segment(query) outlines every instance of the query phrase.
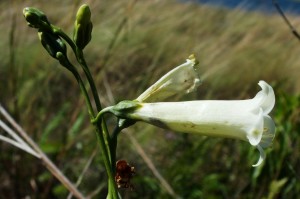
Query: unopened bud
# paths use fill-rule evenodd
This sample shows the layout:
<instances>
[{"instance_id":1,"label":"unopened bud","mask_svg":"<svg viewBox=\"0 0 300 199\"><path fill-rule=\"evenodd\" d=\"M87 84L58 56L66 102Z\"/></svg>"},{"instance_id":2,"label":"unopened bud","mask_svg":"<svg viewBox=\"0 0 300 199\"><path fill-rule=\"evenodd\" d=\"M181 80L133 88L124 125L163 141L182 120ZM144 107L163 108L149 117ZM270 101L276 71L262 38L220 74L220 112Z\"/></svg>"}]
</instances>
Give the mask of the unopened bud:
<instances>
[{"instance_id":1,"label":"unopened bud","mask_svg":"<svg viewBox=\"0 0 300 199\"><path fill-rule=\"evenodd\" d=\"M28 23L29 26L34 28L41 29L45 28L46 26L50 26L50 24L45 14L41 11L35 8L31 7L27 7L23 9L23 14L25 18Z\"/></svg>"},{"instance_id":2,"label":"unopened bud","mask_svg":"<svg viewBox=\"0 0 300 199\"><path fill-rule=\"evenodd\" d=\"M84 4L79 8L76 16L76 20L74 26L74 32L73 39L76 44L80 49L84 49L85 46L89 43L91 39L91 35L93 26L91 20L91 13L90 9L88 5Z\"/></svg>"},{"instance_id":3,"label":"unopened bud","mask_svg":"<svg viewBox=\"0 0 300 199\"><path fill-rule=\"evenodd\" d=\"M65 54L64 54L61 52L57 52L56 54L56 58L62 66L63 66L69 69L70 63L69 65L69 61Z\"/></svg>"},{"instance_id":4,"label":"unopened bud","mask_svg":"<svg viewBox=\"0 0 300 199\"><path fill-rule=\"evenodd\" d=\"M90 22L91 16L91 12L89 6L87 4L83 4L78 10L76 15L76 19L77 23L84 24L86 24Z\"/></svg>"},{"instance_id":5,"label":"unopened bud","mask_svg":"<svg viewBox=\"0 0 300 199\"><path fill-rule=\"evenodd\" d=\"M41 42L43 46L53 58L57 59L57 53L60 52L64 55L66 55L66 51L67 51L65 43L61 40L61 38L56 35L46 32L38 32L39 37Z\"/></svg>"}]
</instances>

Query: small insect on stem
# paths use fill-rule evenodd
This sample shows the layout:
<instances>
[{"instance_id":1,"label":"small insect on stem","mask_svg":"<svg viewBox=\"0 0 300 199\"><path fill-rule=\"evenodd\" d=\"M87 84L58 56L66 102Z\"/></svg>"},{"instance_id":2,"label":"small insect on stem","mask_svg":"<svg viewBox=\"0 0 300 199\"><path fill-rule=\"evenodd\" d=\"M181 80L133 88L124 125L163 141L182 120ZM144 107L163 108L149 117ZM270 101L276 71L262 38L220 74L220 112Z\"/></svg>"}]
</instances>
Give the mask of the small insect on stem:
<instances>
[{"instance_id":1,"label":"small insect on stem","mask_svg":"<svg viewBox=\"0 0 300 199\"><path fill-rule=\"evenodd\" d=\"M118 187L119 188L123 188L128 189L129 187L132 191L134 188L130 181L131 181L131 179L135 173L135 171L134 167L130 166L125 160L118 160L116 163L116 173L115 180Z\"/></svg>"}]
</instances>

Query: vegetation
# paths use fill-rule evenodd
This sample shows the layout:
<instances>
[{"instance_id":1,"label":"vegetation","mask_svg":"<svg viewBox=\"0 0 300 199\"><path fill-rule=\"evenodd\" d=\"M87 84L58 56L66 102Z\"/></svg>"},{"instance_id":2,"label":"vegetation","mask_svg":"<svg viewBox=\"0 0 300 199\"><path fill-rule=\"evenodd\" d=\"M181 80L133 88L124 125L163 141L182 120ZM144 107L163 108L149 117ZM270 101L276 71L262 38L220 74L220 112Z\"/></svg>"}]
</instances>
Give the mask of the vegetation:
<instances>
[{"instance_id":1,"label":"vegetation","mask_svg":"<svg viewBox=\"0 0 300 199\"><path fill-rule=\"evenodd\" d=\"M119 136L117 159L126 159L136 170L136 175L133 180L134 190L120 190L124 198L173 198L177 196L184 198L295 198L300 194L300 140L299 136L300 122L300 45L290 32L278 14L248 12L239 10L230 10L174 1L101 1L88 1L92 11L93 31L91 43L84 51L88 64L97 83L104 105L108 106L125 99L134 99L163 74L181 63L193 52L199 58L203 83L196 92L187 96L178 96L176 100L185 99L244 99L253 97L258 89L257 83L261 79L271 83L276 93L276 104L272 115L276 122L277 130L272 148L267 150L267 158L262 166L256 168L250 167L257 159L257 152L247 144L234 140L203 137L189 134L180 134L156 128L142 123L129 128ZM38 1L16 1L0 1L0 102L41 147L71 181L75 182L82 173L88 161L92 160L86 171L78 188L87 196L102 198L106 193L106 176L100 151L97 146L95 135L89 123L89 118L76 82L69 73L48 55L38 41L36 32L27 27L22 15L22 9L27 6L37 7L45 12L51 22L56 24L71 34L76 11L82 1L63 1L54 0L49 3ZM3 142L0 142L0 198L67 198L68 191L49 173L37 159ZM295 26L300 23L299 16L288 16Z\"/></svg>"}]
</instances>

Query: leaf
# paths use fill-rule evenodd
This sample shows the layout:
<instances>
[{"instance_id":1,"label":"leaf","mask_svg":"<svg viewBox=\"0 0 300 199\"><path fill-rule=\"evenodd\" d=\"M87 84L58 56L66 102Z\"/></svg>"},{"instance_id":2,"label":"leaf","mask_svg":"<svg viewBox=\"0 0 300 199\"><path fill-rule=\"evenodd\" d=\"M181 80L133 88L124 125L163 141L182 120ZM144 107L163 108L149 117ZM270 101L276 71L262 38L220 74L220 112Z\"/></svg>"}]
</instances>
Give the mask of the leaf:
<instances>
[{"instance_id":1,"label":"leaf","mask_svg":"<svg viewBox=\"0 0 300 199\"><path fill-rule=\"evenodd\" d=\"M275 198L276 195L280 192L282 188L288 180L287 178L284 178L280 180L273 180L270 185L269 189L269 193L267 199L271 199Z\"/></svg>"}]
</instances>

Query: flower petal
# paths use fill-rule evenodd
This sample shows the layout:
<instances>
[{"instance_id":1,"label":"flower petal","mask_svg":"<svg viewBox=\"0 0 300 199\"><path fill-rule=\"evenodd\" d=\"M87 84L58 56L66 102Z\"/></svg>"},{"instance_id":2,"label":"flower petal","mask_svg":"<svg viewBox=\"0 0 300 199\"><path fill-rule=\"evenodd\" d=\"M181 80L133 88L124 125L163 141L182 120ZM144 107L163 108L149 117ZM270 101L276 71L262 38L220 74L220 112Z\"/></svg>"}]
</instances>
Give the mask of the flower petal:
<instances>
[{"instance_id":1,"label":"flower petal","mask_svg":"<svg viewBox=\"0 0 300 199\"><path fill-rule=\"evenodd\" d=\"M255 123L253 128L250 129L247 133L247 137L251 145L255 146L259 144L261 140L263 132L264 123L263 122L263 111L261 107L259 110L259 114L258 114L256 123Z\"/></svg>"},{"instance_id":2,"label":"flower petal","mask_svg":"<svg viewBox=\"0 0 300 199\"><path fill-rule=\"evenodd\" d=\"M266 115L270 113L273 108L275 104L275 95L272 87L264 81L260 80L258 84L262 89L261 91L257 93L253 100L256 101L257 101L259 107L260 106L262 108L264 115Z\"/></svg>"},{"instance_id":3,"label":"flower petal","mask_svg":"<svg viewBox=\"0 0 300 199\"><path fill-rule=\"evenodd\" d=\"M198 72L196 68L198 62L192 54L186 61L186 62L177 67L170 71L162 77L139 96L136 100L140 102L156 102L163 101L167 98L176 95L180 94L189 93L199 86L201 82L199 76Z\"/></svg>"},{"instance_id":4,"label":"flower petal","mask_svg":"<svg viewBox=\"0 0 300 199\"><path fill-rule=\"evenodd\" d=\"M266 115L265 117L264 115L264 125L262 138L260 143L258 144L262 147L265 148L271 145L273 140L275 136L275 132L276 128L274 122L270 116Z\"/></svg>"},{"instance_id":5,"label":"flower petal","mask_svg":"<svg viewBox=\"0 0 300 199\"><path fill-rule=\"evenodd\" d=\"M257 145L257 149L259 150L260 154L260 156L258 162L255 164L251 166L256 167L258 166L262 163L266 156L265 157L265 153L263 149L260 145Z\"/></svg>"}]
</instances>

